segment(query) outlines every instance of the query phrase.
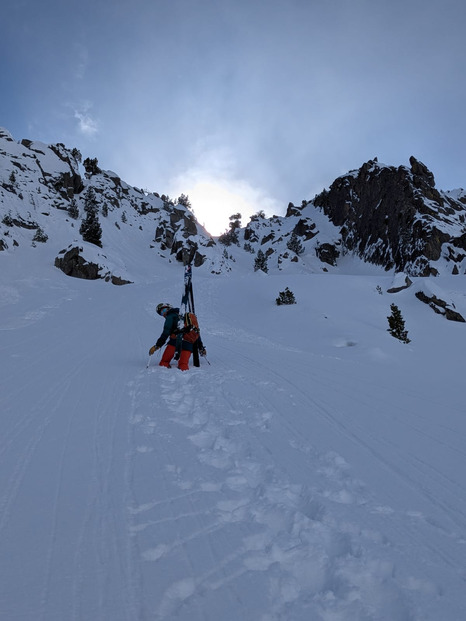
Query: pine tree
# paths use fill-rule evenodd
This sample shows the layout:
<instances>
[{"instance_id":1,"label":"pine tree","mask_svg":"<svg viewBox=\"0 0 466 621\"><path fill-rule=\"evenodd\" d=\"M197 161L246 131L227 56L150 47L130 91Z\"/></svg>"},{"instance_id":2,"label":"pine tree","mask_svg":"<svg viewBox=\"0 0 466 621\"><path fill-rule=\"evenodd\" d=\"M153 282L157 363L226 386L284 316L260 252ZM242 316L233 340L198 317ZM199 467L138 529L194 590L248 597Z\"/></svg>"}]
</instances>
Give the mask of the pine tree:
<instances>
[{"instance_id":1,"label":"pine tree","mask_svg":"<svg viewBox=\"0 0 466 621\"><path fill-rule=\"evenodd\" d=\"M266 215L264 211L263 210L259 210L256 214L254 214L250 217L250 221L253 222L266 218Z\"/></svg>"},{"instance_id":2,"label":"pine tree","mask_svg":"<svg viewBox=\"0 0 466 621\"><path fill-rule=\"evenodd\" d=\"M408 332L405 328L405 323L400 310L393 302L390 307L391 309L391 315L387 317L389 325L389 327L387 330L392 336L407 344L411 341L408 337Z\"/></svg>"},{"instance_id":3,"label":"pine tree","mask_svg":"<svg viewBox=\"0 0 466 621\"><path fill-rule=\"evenodd\" d=\"M220 243L226 246L230 246L233 243L237 243L238 240L235 232L227 231L224 232L224 233L220 235L218 239L219 243Z\"/></svg>"},{"instance_id":4,"label":"pine tree","mask_svg":"<svg viewBox=\"0 0 466 621\"><path fill-rule=\"evenodd\" d=\"M35 233L32 241L34 246L36 242L44 243L48 240L48 236L41 227L38 227Z\"/></svg>"},{"instance_id":5,"label":"pine tree","mask_svg":"<svg viewBox=\"0 0 466 621\"><path fill-rule=\"evenodd\" d=\"M189 199L188 195L181 194L176 200L176 204L181 205L187 208L188 209L192 210L192 205Z\"/></svg>"},{"instance_id":6,"label":"pine tree","mask_svg":"<svg viewBox=\"0 0 466 621\"><path fill-rule=\"evenodd\" d=\"M266 273L268 272L267 258L263 251L259 249L256 256L254 263L254 271L256 271L260 270Z\"/></svg>"},{"instance_id":7,"label":"pine tree","mask_svg":"<svg viewBox=\"0 0 466 621\"><path fill-rule=\"evenodd\" d=\"M287 243L287 248L292 251L297 255L301 255L304 251L304 247L295 232L293 232L290 239Z\"/></svg>"},{"instance_id":8,"label":"pine tree","mask_svg":"<svg viewBox=\"0 0 466 621\"><path fill-rule=\"evenodd\" d=\"M98 205L94 189L90 185L84 197L85 204L84 205L84 210L87 214L81 223L80 232L84 240L101 247L101 241L102 231L98 216Z\"/></svg>"},{"instance_id":9,"label":"pine tree","mask_svg":"<svg viewBox=\"0 0 466 621\"><path fill-rule=\"evenodd\" d=\"M81 163L82 159L82 155L80 151L76 148L73 148L71 152L72 157L78 162Z\"/></svg>"},{"instance_id":10,"label":"pine tree","mask_svg":"<svg viewBox=\"0 0 466 621\"><path fill-rule=\"evenodd\" d=\"M68 208L68 213L71 218L76 220L79 216L79 209L77 205L76 201L73 197L70 202L70 206Z\"/></svg>"},{"instance_id":11,"label":"pine tree","mask_svg":"<svg viewBox=\"0 0 466 621\"><path fill-rule=\"evenodd\" d=\"M236 231L237 229L241 228L241 217L242 219L241 213L237 213L232 215L229 217L230 222L229 227L232 232Z\"/></svg>"},{"instance_id":12,"label":"pine tree","mask_svg":"<svg viewBox=\"0 0 466 621\"><path fill-rule=\"evenodd\" d=\"M284 291L279 292L279 297L276 298L276 304L279 305L287 305L296 304L296 300L294 295L292 291L291 292L287 286Z\"/></svg>"},{"instance_id":13,"label":"pine tree","mask_svg":"<svg viewBox=\"0 0 466 621\"><path fill-rule=\"evenodd\" d=\"M229 229L219 236L218 242L226 246L229 246L233 244L238 244L238 231L241 227L241 214L237 213L229 217L230 222Z\"/></svg>"},{"instance_id":14,"label":"pine tree","mask_svg":"<svg viewBox=\"0 0 466 621\"><path fill-rule=\"evenodd\" d=\"M85 169L87 178L89 178L93 175L96 175L101 173L102 172L98 165L98 159L96 158L86 158L83 163L83 165Z\"/></svg>"}]
</instances>

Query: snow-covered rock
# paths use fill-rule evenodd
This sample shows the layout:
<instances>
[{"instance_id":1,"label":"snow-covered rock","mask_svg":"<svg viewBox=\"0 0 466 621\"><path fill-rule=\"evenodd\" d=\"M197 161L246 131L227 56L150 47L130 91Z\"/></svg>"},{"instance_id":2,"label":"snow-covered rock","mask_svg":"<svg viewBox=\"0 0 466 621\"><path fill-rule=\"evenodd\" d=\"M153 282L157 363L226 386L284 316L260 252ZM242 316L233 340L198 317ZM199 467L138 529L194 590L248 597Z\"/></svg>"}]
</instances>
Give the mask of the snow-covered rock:
<instances>
[{"instance_id":1,"label":"snow-covered rock","mask_svg":"<svg viewBox=\"0 0 466 621\"><path fill-rule=\"evenodd\" d=\"M20 251L26 245L30 245L34 234L39 228L46 233L49 245L56 245L67 236L69 244L81 243L78 231L80 220L84 214L84 202L85 190L90 186L94 189L98 205L98 213L102 231L102 246L110 258L118 256L128 239L157 253L165 253L168 258L201 266L206 259L206 249L216 245L213 239L197 222L191 211L182 204L176 204L163 196L129 186L115 173L89 164L89 158L81 163L82 155L75 149L68 149L63 144L47 145L40 142L24 139L17 143L6 129L0 132L0 250ZM61 248L55 247L55 256ZM77 218L72 216L73 209Z\"/></svg>"},{"instance_id":2,"label":"snow-covered rock","mask_svg":"<svg viewBox=\"0 0 466 621\"><path fill-rule=\"evenodd\" d=\"M465 205L459 193L442 192L435 188L434 176L423 163L411 156L410 167L402 166L397 167L381 164L375 159L367 162L357 171L353 171L336 179L330 187L314 199L313 203L323 209L333 223L340 228L344 251L354 252L367 261L411 275L424 276L446 273L466 273L466 216Z\"/></svg>"},{"instance_id":3,"label":"snow-covered rock","mask_svg":"<svg viewBox=\"0 0 466 621\"><path fill-rule=\"evenodd\" d=\"M217 274L232 271L238 264L253 266L253 257L260 251L266 255L269 272L338 272L347 255L354 255L369 263L412 276L466 273L466 196L463 190L444 192L436 189L433 175L424 164L411 157L410 167L381 164L375 159L336 179L328 189L300 206L289 204L285 216L267 217L260 211L242 228L214 240L198 222L193 213L184 202L128 185L115 172L102 169L95 159L87 158L81 164L82 154L61 144L48 145L32 140L15 141L7 130L0 129L0 251L21 252L21 248L32 243L33 237L39 229L44 232L56 256L60 249L57 240L67 236L67 244L80 244L79 222L83 214L85 190L91 186L97 197L103 248L110 260L121 254L121 247L137 244L146 248L148 263L154 255L185 264L189 262Z\"/></svg>"}]
</instances>

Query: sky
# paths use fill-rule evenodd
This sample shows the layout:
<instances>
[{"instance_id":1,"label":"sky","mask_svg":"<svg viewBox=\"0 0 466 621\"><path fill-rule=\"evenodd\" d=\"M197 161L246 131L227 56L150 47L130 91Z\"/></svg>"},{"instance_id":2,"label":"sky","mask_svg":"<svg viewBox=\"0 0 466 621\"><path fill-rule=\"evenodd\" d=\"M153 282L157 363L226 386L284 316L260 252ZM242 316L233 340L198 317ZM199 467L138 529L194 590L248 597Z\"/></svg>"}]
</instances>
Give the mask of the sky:
<instances>
[{"instance_id":1,"label":"sky","mask_svg":"<svg viewBox=\"0 0 466 621\"><path fill-rule=\"evenodd\" d=\"M198 220L215 236L227 228L230 215L241 212L244 225L260 208L268 215L284 215L288 203L311 199L337 177L375 157L389 165L408 165L411 154L425 163L435 175L437 187L446 190L466 186L466 118L464 111L466 63L466 6L462 0L124 0L41 0L3 0L0 27L0 75L2 79L0 122L18 140L27 138L79 148L84 157L97 157L102 168L114 171L129 184L172 197L188 194Z\"/></svg>"}]
</instances>

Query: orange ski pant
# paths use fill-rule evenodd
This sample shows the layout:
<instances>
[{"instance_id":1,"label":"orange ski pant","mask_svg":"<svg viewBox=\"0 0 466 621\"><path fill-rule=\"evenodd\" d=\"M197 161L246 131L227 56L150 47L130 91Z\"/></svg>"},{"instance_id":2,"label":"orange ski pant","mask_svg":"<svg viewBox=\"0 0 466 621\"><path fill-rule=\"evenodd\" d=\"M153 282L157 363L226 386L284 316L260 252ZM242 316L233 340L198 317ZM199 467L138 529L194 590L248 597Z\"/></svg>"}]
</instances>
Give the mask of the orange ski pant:
<instances>
[{"instance_id":1,"label":"orange ski pant","mask_svg":"<svg viewBox=\"0 0 466 621\"><path fill-rule=\"evenodd\" d=\"M176 349L174 345L172 345L168 344L165 349L159 364L161 366L169 368L171 366L170 363L175 353Z\"/></svg>"},{"instance_id":2,"label":"orange ski pant","mask_svg":"<svg viewBox=\"0 0 466 621\"><path fill-rule=\"evenodd\" d=\"M189 370L189 359L191 355L191 351L187 350L182 350L180 356L178 363L178 368L183 371L188 370Z\"/></svg>"},{"instance_id":3,"label":"orange ski pant","mask_svg":"<svg viewBox=\"0 0 466 621\"><path fill-rule=\"evenodd\" d=\"M176 350L175 346L168 344L166 347L161 359L159 365L165 367L170 368L171 364L170 364L175 354ZM191 351L182 349L178 363L178 368L183 371L189 370L189 360L191 355Z\"/></svg>"}]
</instances>

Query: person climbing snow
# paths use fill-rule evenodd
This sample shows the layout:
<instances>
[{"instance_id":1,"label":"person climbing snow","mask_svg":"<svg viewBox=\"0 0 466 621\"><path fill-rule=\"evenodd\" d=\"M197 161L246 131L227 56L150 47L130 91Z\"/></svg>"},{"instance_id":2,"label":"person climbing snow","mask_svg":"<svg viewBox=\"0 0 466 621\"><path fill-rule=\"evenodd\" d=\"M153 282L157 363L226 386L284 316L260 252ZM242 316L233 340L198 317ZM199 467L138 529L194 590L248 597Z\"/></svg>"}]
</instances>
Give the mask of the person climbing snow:
<instances>
[{"instance_id":1,"label":"person climbing snow","mask_svg":"<svg viewBox=\"0 0 466 621\"><path fill-rule=\"evenodd\" d=\"M191 333L179 328L180 310L167 303L159 303L156 308L156 312L165 319L163 330L155 345L150 348L149 355L151 356L164 345L168 338L168 343L164 351L161 359L159 365L170 369L172 358L178 359L178 368L183 371L189 370L189 360L195 346L198 347L199 353L204 356L206 351L203 345L199 334L197 334L194 343L190 337ZM179 353L179 357L174 355Z\"/></svg>"}]
</instances>

